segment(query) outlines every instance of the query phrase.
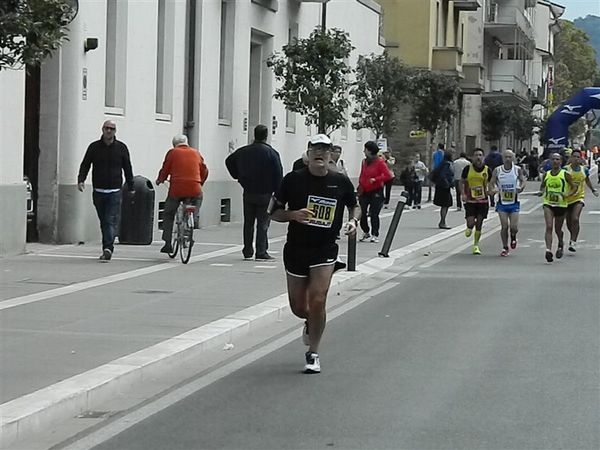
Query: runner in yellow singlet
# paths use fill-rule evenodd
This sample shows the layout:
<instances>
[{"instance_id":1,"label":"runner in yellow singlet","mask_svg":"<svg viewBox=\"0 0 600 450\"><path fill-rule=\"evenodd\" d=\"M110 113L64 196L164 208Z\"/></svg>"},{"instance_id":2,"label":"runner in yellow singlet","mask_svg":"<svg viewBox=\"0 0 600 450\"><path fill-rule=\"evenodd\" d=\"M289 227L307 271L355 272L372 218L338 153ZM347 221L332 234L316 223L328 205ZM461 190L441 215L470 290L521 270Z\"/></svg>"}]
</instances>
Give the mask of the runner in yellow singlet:
<instances>
[{"instance_id":1,"label":"runner in yellow singlet","mask_svg":"<svg viewBox=\"0 0 600 450\"><path fill-rule=\"evenodd\" d=\"M489 208L489 186L488 186L491 176L491 172L488 167L484 164L484 151L478 148L473 151L472 163L464 168L459 183L461 198L465 207L466 228L465 233L465 237L470 237L475 227L472 252L475 256L481 254L479 246L479 241L481 236L483 223L487 216Z\"/></svg>"},{"instance_id":2,"label":"runner in yellow singlet","mask_svg":"<svg viewBox=\"0 0 600 450\"><path fill-rule=\"evenodd\" d=\"M558 239L558 245L556 253L556 259L562 258L564 249L563 233L562 228L566 214L568 204L566 199L573 195L577 190L570 175L562 167L562 159L561 155L557 153L553 153L550 157L552 167L550 171L545 172L542 181L538 195L543 197L543 204L545 223L545 238L546 248L545 257L547 262L553 262L552 243L552 237L553 227Z\"/></svg>"},{"instance_id":3,"label":"runner in yellow singlet","mask_svg":"<svg viewBox=\"0 0 600 450\"><path fill-rule=\"evenodd\" d=\"M580 216L584 206L585 190L585 185L587 185L595 196L598 197L598 191L593 187L589 177L589 170L581 156L580 150L574 150L570 156L569 163L565 168L568 174L570 174L577 189L574 195L567 198L568 203L566 220L568 229L570 233L570 239L568 249L571 252L576 252L576 247L580 229Z\"/></svg>"}]
</instances>

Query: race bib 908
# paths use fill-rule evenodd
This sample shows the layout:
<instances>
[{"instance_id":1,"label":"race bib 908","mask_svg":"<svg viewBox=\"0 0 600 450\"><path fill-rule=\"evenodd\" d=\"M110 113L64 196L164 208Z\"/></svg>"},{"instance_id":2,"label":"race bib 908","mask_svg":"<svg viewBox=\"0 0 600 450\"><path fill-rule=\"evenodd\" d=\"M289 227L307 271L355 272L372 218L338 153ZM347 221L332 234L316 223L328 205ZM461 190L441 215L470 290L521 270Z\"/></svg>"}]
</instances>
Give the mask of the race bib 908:
<instances>
[{"instance_id":1,"label":"race bib 908","mask_svg":"<svg viewBox=\"0 0 600 450\"><path fill-rule=\"evenodd\" d=\"M313 212L313 217L305 222L308 225L325 228L331 228L334 220L337 203L336 199L327 198L313 195L309 195L307 204L307 208Z\"/></svg>"}]
</instances>

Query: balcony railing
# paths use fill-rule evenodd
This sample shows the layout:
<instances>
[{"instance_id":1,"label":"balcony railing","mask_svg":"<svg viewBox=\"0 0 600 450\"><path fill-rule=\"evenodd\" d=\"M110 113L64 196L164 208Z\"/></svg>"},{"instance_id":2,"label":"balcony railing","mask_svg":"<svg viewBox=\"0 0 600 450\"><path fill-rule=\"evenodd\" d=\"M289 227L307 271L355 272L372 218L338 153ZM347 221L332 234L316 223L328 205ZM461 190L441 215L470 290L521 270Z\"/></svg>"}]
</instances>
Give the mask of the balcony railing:
<instances>
[{"instance_id":1,"label":"balcony railing","mask_svg":"<svg viewBox=\"0 0 600 450\"><path fill-rule=\"evenodd\" d=\"M531 40L535 39L535 32L533 27L529 20L519 8L515 7L504 7L496 3L491 3L486 15L486 25L501 25L520 28L519 29L523 32L525 36Z\"/></svg>"},{"instance_id":2,"label":"balcony railing","mask_svg":"<svg viewBox=\"0 0 600 450\"><path fill-rule=\"evenodd\" d=\"M456 10L463 11L477 11L481 6L478 0L454 0L454 7Z\"/></svg>"},{"instance_id":3,"label":"balcony railing","mask_svg":"<svg viewBox=\"0 0 600 450\"><path fill-rule=\"evenodd\" d=\"M463 94L478 94L482 92L484 87L484 67L480 64L469 64L465 63L462 67L463 73L464 78L460 82L460 89Z\"/></svg>"},{"instance_id":4,"label":"balcony railing","mask_svg":"<svg viewBox=\"0 0 600 450\"><path fill-rule=\"evenodd\" d=\"M517 95L523 99L527 100L529 96L529 89L526 83L518 77L513 75L492 75L490 79L490 91L495 92L511 93Z\"/></svg>"},{"instance_id":5,"label":"balcony railing","mask_svg":"<svg viewBox=\"0 0 600 450\"><path fill-rule=\"evenodd\" d=\"M457 47L434 47L432 55L432 69L447 72L462 72L462 55L463 53L461 49Z\"/></svg>"}]
</instances>

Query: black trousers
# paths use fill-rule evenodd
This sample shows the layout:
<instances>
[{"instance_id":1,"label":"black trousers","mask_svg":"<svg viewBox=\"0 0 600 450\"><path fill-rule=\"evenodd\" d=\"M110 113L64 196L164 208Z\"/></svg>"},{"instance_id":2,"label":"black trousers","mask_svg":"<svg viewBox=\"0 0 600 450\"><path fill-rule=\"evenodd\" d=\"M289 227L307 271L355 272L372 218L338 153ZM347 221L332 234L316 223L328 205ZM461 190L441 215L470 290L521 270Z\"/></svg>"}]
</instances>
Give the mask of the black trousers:
<instances>
[{"instance_id":1,"label":"black trousers","mask_svg":"<svg viewBox=\"0 0 600 450\"><path fill-rule=\"evenodd\" d=\"M255 222L256 222L256 256L263 256L267 254L268 246L268 241L267 234L270 222L270 218L267 211L269 203L271 199L271 194L259 194L244 192L243 197L243 203L244 223L243 232L244 246L242 251L244 258L251 258L254 254L254 247L253 243Z\"/></svg>"},{"instance_id":2,"label":"black trousers","mask_svg":"<svg viewBox=\"0 0 600 450\"><path fill-rule=\"evenodd\" d=\"M379 216L381 210L383 206L383 188L375 191L364 193L358 198L362 213L360 223L361 228L364 233L369 233L374 236L379 236L380 221ZM368 218L370 218L371 231L369 230L369 226Z\"/></svg>"}]
</instances>

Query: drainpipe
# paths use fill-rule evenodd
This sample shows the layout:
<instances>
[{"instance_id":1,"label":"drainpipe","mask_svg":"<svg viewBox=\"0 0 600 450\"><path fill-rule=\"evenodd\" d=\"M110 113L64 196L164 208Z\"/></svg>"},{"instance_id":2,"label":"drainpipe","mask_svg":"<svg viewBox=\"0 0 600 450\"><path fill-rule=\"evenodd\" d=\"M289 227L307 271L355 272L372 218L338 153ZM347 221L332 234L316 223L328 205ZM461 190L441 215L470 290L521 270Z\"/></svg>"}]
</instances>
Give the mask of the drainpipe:
<instances>
[{"instance_id":1,"label":"drainpipe","mask_svg":"<svg viewBox=\"0 0 600 450\"><path fill-rule=\"evenodd\" d=\"M196 60L195 56L196 52L196 0L187 0L188 21L187 26L188 27L187 34L186 82L186 101L184 115L184 133L188 138L191 146L198 145L192 132L195 126L194 104L195 92L195 64Z\"/></svg>"}]
</instances>

